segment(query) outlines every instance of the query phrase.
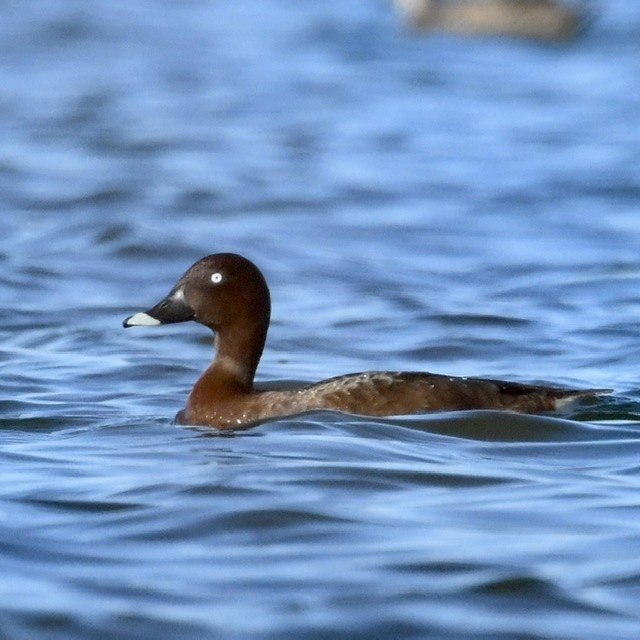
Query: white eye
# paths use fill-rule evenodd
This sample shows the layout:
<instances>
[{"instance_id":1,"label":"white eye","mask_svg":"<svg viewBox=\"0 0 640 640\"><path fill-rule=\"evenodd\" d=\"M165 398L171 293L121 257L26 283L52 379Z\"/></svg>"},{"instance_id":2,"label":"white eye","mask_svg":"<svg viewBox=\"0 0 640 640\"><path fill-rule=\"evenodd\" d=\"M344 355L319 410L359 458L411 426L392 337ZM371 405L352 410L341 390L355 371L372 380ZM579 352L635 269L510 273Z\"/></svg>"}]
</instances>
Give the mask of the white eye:
<instances>
[{"instance_id":1,"label":"white eye","mask_svg":"<svg viewBox=\"0 0 640 640\"><path fill-rule=\"evenodd\" d=\"M223 277L222 273L218 272L214 272L211 276L211 282L214 284L218 284L223 281Z\"/></svg>"}]
</instances>

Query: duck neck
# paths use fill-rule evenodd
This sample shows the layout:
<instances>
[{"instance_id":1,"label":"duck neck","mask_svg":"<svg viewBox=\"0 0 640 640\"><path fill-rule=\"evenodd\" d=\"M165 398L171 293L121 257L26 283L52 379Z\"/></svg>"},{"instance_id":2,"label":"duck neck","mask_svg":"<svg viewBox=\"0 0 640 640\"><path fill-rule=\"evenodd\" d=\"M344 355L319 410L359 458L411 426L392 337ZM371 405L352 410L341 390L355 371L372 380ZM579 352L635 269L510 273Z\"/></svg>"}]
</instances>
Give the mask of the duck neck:
<instances>
[{"instance_id":1,"label":"duck neck","mask_svg":"<svg viewBox=\"0 0 640 640\"><path fill-rule=\"evenodd\" d=\"M264 347L268 325L255 326L251 328L235 325L227 328L223 327L218 329L215 340L216 355L208 373L209 377L213 375L218 383L235 387L247 392L251 392L257 367Z\"/></svg>"}]
</instances>

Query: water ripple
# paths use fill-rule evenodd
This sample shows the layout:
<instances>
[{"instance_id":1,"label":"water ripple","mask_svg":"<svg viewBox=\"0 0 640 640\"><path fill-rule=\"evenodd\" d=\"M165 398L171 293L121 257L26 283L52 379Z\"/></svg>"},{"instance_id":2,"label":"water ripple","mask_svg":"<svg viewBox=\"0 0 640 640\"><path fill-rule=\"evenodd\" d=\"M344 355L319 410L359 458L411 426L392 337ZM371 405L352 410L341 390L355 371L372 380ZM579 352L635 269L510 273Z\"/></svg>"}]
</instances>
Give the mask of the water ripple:
<instances>
[{"instance_id":1,"label":"water ripple","mask_svg":"<svg viewBox=\"0 0 640 640\"><path fill-rule=\"evenodd\" d=\"M9 0L0 25L0 199L2 203L0 345L0 636L2 640L116 638L368 639L372 638L637 640L640 578L638 312L638 38L640 19L637 2L610 0L581 39L560 46L406 33L388 2L284 3L279 0L172 3L134 3ZM364 369L424 370L572 386L615 388L615 393L558 415L522 416L490 412L441 413L377 419L322 412L282 418L234 433L176 426L172 420L213 351L210 332L189 324L125 333L121 319L156 302L193 261L215 251L238 251L259 263L271 284L274 317L258 381L308 381Z\"/></svg>"}]
</instances>

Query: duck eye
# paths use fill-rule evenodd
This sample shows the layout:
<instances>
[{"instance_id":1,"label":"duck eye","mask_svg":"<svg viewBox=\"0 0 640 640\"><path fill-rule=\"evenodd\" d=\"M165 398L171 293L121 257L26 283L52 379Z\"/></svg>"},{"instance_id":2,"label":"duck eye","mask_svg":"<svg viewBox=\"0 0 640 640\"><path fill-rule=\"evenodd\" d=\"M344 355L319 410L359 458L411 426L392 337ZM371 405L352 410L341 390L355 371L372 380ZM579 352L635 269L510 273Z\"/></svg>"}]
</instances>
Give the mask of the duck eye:
<instances>
[{"instance_id":1,"label":"duck eye","mask_svg":"<svg viewBox=\"0 0 640 640\"><path fill-rule=\"evenodd\" d=\"M223 281L223 277L222 273L218 272L214 272L211 276L211 282L214 284L218 284Z\"/></svg>"}]
</instances>

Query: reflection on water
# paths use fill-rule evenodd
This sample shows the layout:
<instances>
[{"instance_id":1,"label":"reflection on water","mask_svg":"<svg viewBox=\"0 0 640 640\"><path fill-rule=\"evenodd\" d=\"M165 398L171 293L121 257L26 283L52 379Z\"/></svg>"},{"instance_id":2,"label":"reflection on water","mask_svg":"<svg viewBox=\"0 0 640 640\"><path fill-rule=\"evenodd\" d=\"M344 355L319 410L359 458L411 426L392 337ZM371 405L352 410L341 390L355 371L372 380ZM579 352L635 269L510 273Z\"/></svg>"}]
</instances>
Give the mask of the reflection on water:
<instances>
[{"instance_id":1,"label":"reflection on water","mask_svg":"<svg viewBox=\"0 0 640 640\"><path fill-rule=\"evenodd\" d=\"M0 27L0 180L1 222L0 397L0 638L472 638L637 639L640 583L638 513L638 195L637 4L612 0L581 39L562 45L407 36L388 3L350 1L337 5L282 2L113 3L100 0L91 4L11 2ZM615 394L561 416L524 416L479 412L371 419L323 412L274 421L234 434L178 427L171 421L211 353L210 335L203 327L184 325L131 334L121 330L121 318L158 300L192 261L214 251L237 251L255 260L272 286L273 322L258 380L312 380L366 368L406 369L617 389Z\"/></svg>"}]
</instances>

